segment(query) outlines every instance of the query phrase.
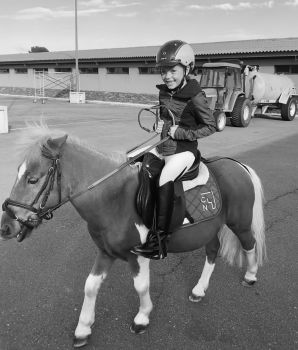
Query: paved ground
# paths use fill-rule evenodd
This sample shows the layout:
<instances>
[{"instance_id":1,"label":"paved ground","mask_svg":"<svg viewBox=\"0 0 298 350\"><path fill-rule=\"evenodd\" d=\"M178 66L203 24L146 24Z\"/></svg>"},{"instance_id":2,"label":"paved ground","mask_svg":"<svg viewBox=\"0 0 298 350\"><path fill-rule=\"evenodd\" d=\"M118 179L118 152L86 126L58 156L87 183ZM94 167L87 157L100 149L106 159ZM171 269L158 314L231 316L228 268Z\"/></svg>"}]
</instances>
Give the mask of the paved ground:
<instances>
[{"instance_id":1,"label":"paved ground","mask_svg":"<svg viewBox=\"0 0 298 350\"><path fill-rule=\"evenodd\" d=\"M44 122L51 128L58 128L64 130L71 135L75 135L101 150L108 151L124 151L131 148L152 136L141 129L137 122L137 115L142 105L137 106L105 103L79 105L50 99L46 104L34 103L32 99L19 98L0 96L0 104L8 106L8 114L10 134L1 134L0 141L0 163L5 171L0 173L0 200L7 196L10 188L7 183L12 185L15 176L18 159L15 155L16 144L22 133L26 131L28 124ZM254 118L248 128L236 128L227 126L222 133L216 133L209 137L199 141L200 150L204 156L223 155L233 156L247 150L255 149L276 140L295 134L297 130L298 118L291 122L284 122L278 115L270 117ZM146 122L146 127L152 122ZM150 119L145 117L145 121Z\"/></svg>"},{"instance_id":2,"label":"paved ground","mask_svg":"<svg viewBox=\"0 0 298 350\"><path fill-rule=\"evenodd\" d=\"M128 350L133 349L205 350L256 349L293 350L298 348L298 294L297 273L298 267L297 250L298 242L297 227L298 191L297 178L298 118L291 122L283 122L277 117L271 118L254 118L247 129L229 127L200 142L200 149L205 156L218 155L234 156L255 168L263 181L267 202L265 207L269 261L260 271L258 284L252 289L245 289L238 284L242 273L238 268L227 266L219 259L205 299L199 304L195 305L187 301L188 294L197 280L205 259L203 250L185 254L171 255L165 262L152 262L151 293L154 305L148 332L142 336L131 335L129 325L137 311L138 303L130 274L125 264L117 262L102 289L97 305L96 321L90 345L86 349ZM21 244L12 241L0 244L0 350L67 350L72 348L72 335L75 328L81 306L83 285L95 257L95 248L86 231L85 225L69 205L57 212L53 220L44 224L32 237ZM103 105L73 105L51 101L45 105L35 104L30 100L0 98L0 103L9 106L9 121L11 132L6 135L0 135L0 201L8 196L15 177L18 161L15 155L15 142L20 136L26 120L36 121L42 117L52 127L62 128L103 150L124 151L145 139L148 135L137 126L136 116L140 107Z\"/></svg>"}]
</instances>

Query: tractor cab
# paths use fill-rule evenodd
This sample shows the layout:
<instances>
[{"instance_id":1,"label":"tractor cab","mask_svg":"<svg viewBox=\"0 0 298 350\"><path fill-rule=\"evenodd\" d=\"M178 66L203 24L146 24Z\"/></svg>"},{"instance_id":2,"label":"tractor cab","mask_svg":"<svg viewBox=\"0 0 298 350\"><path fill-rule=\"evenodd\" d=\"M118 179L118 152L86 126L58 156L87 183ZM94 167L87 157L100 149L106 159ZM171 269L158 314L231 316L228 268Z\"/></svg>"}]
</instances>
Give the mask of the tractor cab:
<instances>
[{"instance_id":1,"label":"tractor cab","mask_svg":"<svg viewBox=\"0 0 298 350\"><path fill-rule=\"evenodd\" d=\"M214 63L207 63L203 64L200 82L201 87L205 93L208 100L209 106L214 113L217 123L217 128L219 132L225 127L226 121L226 117L231 118L232 125L244 127L249 125L251 114L251 108L248 101L245 97L242 85L241 72L241 68L240 64L225 62L218 62ZM236 111L234 106L238 106Z\"/></svg>"},{"instance_id":2,"label":"tractor cab","mask_svg":"<svg viewBox=\"0 0 298 350\"><path fill-rule=\"evenodd\" d=\"M210 104L209 107L213 110L218 110L233 111L230 105L230 101L233 94L238 95L239 91L242 91L241 74L241 69L240 65L229 63L223 62L221 63L206 63L203 65L203 69L200 82L201 87L205 92Z\"/></svg>"}]
</instances>

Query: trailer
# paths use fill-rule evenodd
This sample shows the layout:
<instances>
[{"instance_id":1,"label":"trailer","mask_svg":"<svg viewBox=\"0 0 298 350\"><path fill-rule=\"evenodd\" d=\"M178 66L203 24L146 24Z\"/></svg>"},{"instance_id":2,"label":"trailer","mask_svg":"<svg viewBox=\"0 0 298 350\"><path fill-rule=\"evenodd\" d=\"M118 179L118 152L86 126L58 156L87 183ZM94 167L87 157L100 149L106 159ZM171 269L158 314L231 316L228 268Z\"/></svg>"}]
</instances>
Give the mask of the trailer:
<instances>
[{"instance_id":1,"label":"trailer","mask_svg":"<svg viewBox=\"0 0 298 350\"><path fill-rule=\"evenodd\" d=\"M225 127L227 118L229 118L233 126L240 127L248 127L252 117L259 111L263 114L267 111L269 107L280 111L283 120L289 121L294 119L297 111L297 106L298 96L293 81L286 76L282 75L260 73L257 66L251 66L227 62L204 63L200 80L200 84L207 97L210 109L213 111L216 121L216 126L218 131L222 131Z\"/></svg>"}]
</instances>

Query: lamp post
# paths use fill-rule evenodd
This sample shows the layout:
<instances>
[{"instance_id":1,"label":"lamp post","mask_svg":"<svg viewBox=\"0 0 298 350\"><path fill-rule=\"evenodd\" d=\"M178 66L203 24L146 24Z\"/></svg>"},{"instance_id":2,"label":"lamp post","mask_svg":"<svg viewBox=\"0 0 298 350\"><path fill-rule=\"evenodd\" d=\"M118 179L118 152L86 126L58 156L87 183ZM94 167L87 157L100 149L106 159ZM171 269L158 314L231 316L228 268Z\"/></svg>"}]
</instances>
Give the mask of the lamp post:
<instances>
[{"instance_id":1,"label":"lamp post","mask_svg":"<svg viewBox=\"0 0 298 350\"><path fill-rule=\"evenodd\" d=\"M76 92L78 92L80 91L79 82L79 76L78 59L78 32L77 15L77 0L75 0L75 76Z\"/></svg>"},{"instance_id":2,"label":"lamp post","mask_svg":"<svg viewBox=\"0 0 298 350\"><path fill-rule=\"evenodd\" d=\"M77 14L77 0L75 0L75 82L76 88L75 86L75 91L70 91L70 103L85 103L85 92L80 92L80 82L79 75L78 56L78 33Z\"/></svg>"}]
</instances>

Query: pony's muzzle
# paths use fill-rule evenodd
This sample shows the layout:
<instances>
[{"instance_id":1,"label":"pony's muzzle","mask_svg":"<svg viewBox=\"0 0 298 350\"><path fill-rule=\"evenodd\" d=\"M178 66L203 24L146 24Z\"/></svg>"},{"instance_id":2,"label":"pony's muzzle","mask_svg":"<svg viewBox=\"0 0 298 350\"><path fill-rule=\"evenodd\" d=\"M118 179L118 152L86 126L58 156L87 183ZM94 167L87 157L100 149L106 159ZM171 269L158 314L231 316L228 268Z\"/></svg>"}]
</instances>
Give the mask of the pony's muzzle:
<instances>
[{"instance_id":1,"label":"pony's muzzle","mask_svg":"<svg viewBox=\"0 0 298 350\"><path fill-rule=\"evenodd\" d=\"M5 211L2 215L0 233L0 239L2 240L6 240L11 239L16 237L19 242L23 240L28 233L32 231L34 227L27 227L23 225L15 219L12 219Z\"/></svg>"},{"instance_id":2,"label":"pony's muzzle","mask_svg":"<svg viewBox=\"0 0 298 350\"><path fill-rule=\"evenodd\" d=\"M17 233L20 229L20 225L9 218L5 218L5 212L2 217L2 221L0 231L0 236L1 240L7 240L16 237Z\"/></svg>"},{"instance_id":3,"label":"pony's muzzle","mask_svg":"<svg viewBox=\"0 0 298 350\"><path fill-rule=\"evenodd\" d=\"M0 229L0 240L6 240L10 238L9 235L10 235L9 231L10 233L9 226L7 225L3 225Z\"/></svg>"}]
</instances>

